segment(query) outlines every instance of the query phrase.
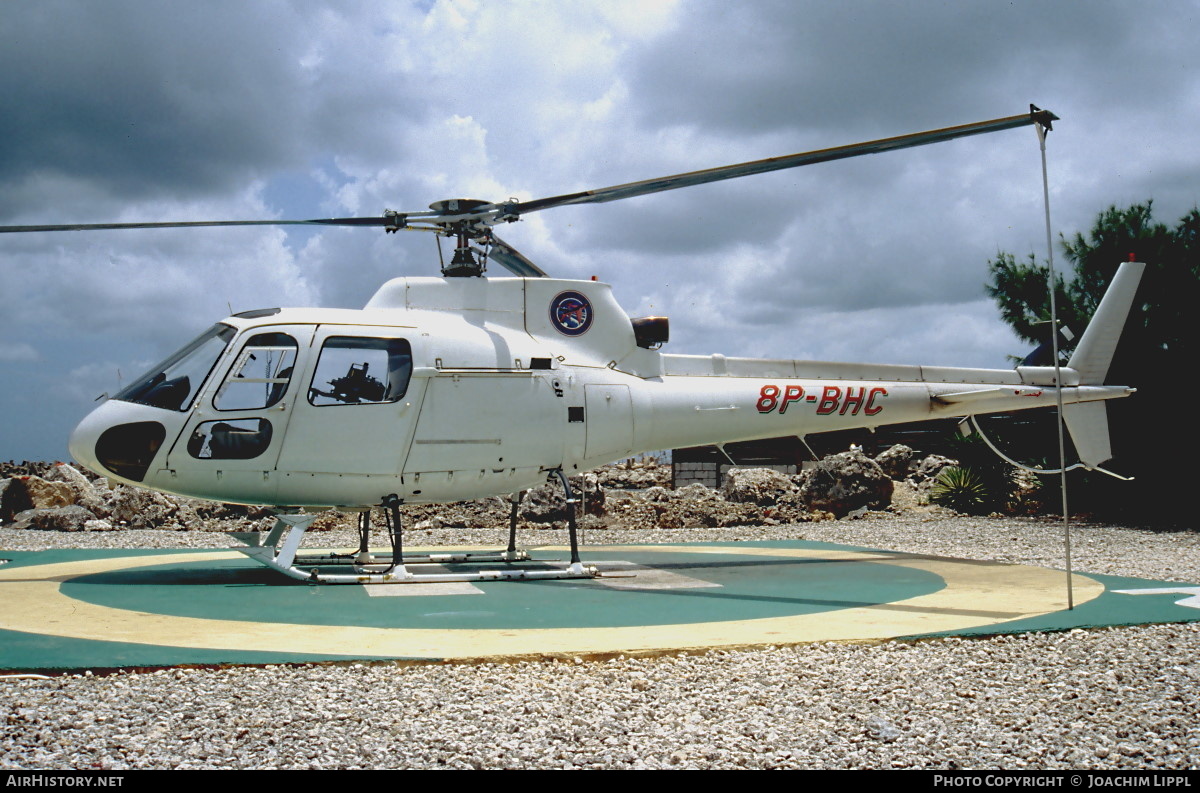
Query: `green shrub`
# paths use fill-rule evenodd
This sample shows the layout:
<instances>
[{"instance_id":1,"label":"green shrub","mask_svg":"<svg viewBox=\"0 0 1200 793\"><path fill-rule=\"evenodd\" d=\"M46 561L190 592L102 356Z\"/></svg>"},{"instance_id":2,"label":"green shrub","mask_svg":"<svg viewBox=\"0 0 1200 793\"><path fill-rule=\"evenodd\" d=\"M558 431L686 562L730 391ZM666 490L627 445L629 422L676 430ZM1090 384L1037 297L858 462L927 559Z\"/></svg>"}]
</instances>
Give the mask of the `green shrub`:
<instances>
[{"instance_id":1,"label":"green shrub","mask_svg":"<svg viewBox=\"0 0 1200 793\"><path fill-rule=\"evenodd\" d=\"M948 503L944 504L960 511L975 514L985 514L998 511L1007 512L1018 511L1015 503L1015 495L1018 488L1017 470L994 453L978 434L965 437L956 434L951 438L948 447L948 455L958 460L960 468L969 472L973 480L962 498L971 507L961 508ZM973 494L977 494L980 500L977 504ZM960 483L954 490L962 489Z\"/></svg>"},{"instance_id":2,"label":"green shrub","mask_svg":"<svg viewBox=\"0 0 1200 793\"><path fill-rule=\"evenodd\" d=\"M971 468L953 467L944 468L936 479L930 493L931 501L959 512L971 514L981 514L991 511L994 497L979 474Z\"/></svg>"}]
</instances>

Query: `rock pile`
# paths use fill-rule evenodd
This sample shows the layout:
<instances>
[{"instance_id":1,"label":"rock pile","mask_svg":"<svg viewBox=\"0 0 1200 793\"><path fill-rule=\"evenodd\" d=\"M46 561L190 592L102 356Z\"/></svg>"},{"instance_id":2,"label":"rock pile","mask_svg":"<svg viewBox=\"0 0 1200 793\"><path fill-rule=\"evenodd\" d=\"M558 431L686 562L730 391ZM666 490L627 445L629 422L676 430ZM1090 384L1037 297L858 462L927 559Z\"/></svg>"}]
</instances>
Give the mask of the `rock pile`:
<instances>
[{"instance_id":1,"label":"rock pile","mask_svg":"<svg viewBox=\"0 0 1200 793\"><path fill-rule=\"evenodd\" d=\"M18 466L10 464L0 467L0 474L8 475L0 480L0 523L11 524L9 528L63 531L108 531L126 529L196 530L202 527L222 531L245 531L256 521L269 515L264 509L173 496L121 484L111 485L102 477L90 478L73 465L65 463L24 464Z\"/></svg>"},{"instance_id":2,"label":"rock pile","mask_svg":"<svg viewBox=\"0 0 1200 793\"><path fill-rule=\"evenodd\" d=\"M700 484L670 489L670 466L649 458L606 466L570 480L580 502L579 521L584 528L607 529L756 526L861 516L867 512L916 506L939 470L955 461L933 456L917 459L909 447L895 446L873 459L856 450L832 455L796 475L786 475L766 468L730 469L719 492ZM252 531L270 517L267 510L177 497L119 484L86 474L71 464L0 464L0 523L22 528L64 531L106 531L129 529ZM495 497L468 502L404 506L404 522L410 529L475 528L506 526L512 506L509 498ZM519 527L529 529L567 521L568 505L556 480L524 493L518 511ZM312 525L315 531L353 528L355 515L328 511Z\"/></svg>"},{"instance_id":3,"label":"rock pile","mask_svg":"<svg viewBox=\"0 0 1200 793\"><path fill-rule=\"evenodd\" d=\"M889 507L894 488L892 480L877 462L867 457L858 450L828 456L803 473L797 496L800 502L806 504L811 510L828 512L838 517L865 510L883 510Z\"/></svg>"},{"instance_id":4,"label":"rock pile","mask_svg":"<svg viewBox=\"0 0 1200 793\"><path fill-rule=\"evenodd\" d=\"M644 457L601 467L594 472L599 486L607 490L640 490L655 486L669 487L671 483L671 469L669 465L661 464L656 458Z\"/></svg>"}]
</instances>

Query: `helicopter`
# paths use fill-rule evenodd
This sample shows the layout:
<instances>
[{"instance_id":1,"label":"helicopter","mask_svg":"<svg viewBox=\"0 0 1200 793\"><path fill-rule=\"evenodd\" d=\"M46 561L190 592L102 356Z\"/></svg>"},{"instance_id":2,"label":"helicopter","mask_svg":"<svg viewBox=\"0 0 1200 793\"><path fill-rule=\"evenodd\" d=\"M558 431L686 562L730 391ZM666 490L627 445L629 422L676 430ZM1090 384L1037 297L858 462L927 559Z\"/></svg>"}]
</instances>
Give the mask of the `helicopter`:
<instances>
[{"instance_id":1,"label":"helicopter","mask_svg":"<svg viewBox=\"0 0 1200 793\"><path fill-rule=\"evenodd\" d=\"M90 470L120 482L189 497L274 507L278 518L271 531L244 536L248 556L293 578L320 583L392 583L595 577L598 569L582 562L573 505L568 511L571 563L551 570L521 565L530 555L516 546L516 514L523 492L553 478L562 484L569 506L576 503L568 478L602 464L654 450L734 442L1063 405L1063 418L1084 467L1095 468L1111 457L1104 400L1128 396L1134 389L1103 382L1144 265L1123 263L1066 366L1024 365L1004 370L664 354L670 327L666 317L629 318L604 282L553 278L496 234L495 227L553 207L606 202L740 177L1033 125L1043 136L1058 117L1031 104L1029 113L821 150L776 157L528 201L439 200L427 210L351 218L5 226L0 233L245 225L335 225L432 232L455 243L439 277L402 277L385 282L362 309L266 308L229 315L94 409L72 432L71 455ZM508 548L497 552L405 553L400 506L512 494ZM300 542L318 512L330 508L358 512L359 548L351 553L302 554ZM391 553L370 550L371 508L382 507ZM508 269L515 277L484 277L489 262Z\"/></svg>"}]
</instances>

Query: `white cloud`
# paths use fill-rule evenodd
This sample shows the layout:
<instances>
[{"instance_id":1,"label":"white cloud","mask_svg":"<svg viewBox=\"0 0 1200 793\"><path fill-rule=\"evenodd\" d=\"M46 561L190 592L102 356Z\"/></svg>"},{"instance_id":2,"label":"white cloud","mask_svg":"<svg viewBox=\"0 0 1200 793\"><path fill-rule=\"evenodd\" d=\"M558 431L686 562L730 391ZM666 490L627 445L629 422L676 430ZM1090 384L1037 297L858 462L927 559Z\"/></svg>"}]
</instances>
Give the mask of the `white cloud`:
<instances>
[{"instance_id":1,"label":"white cloud","mask_svg":"<svg viewBox=\"0 0 1200 793\"><path fill-rule=\"evenodd\" d=\"M36 361L41 357L31 344L23 343L0 342L0 361L14 362L19 361Z\"/></svg>"}]
</instances>

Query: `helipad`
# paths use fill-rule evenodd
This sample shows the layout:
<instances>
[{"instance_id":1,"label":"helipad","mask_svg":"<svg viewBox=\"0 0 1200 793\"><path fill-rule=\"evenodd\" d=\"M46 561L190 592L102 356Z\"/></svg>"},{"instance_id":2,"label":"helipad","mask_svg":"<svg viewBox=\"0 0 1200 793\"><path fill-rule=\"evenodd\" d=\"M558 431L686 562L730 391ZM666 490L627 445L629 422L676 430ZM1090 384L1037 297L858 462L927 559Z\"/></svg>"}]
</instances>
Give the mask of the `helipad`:
<instances>
[{"instance_id":1,"label":"helipad","mask_svg":"<svg viewBox=\"0 0 1200 793\"><path fill-rule=\"evenodd\" d=\"M954 559L813 542L808 541L589 547L585 556L606 574L595 580L506 581L479 583L316 586L288 579L233 551L0 551L0 639L0 669L31 670L400 659L429 661L634 654L831 641L869 641L947 634L982 634L1081 627L1200 620L1200 586L1089 574L1072 576L1075 609L1066 610L1066 572L1036 567ZM536 549L534 567L560 564L561 549Z\"/></svg>"}]
</instances>

